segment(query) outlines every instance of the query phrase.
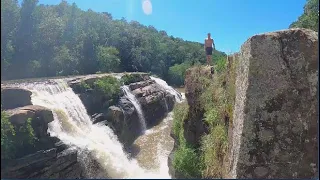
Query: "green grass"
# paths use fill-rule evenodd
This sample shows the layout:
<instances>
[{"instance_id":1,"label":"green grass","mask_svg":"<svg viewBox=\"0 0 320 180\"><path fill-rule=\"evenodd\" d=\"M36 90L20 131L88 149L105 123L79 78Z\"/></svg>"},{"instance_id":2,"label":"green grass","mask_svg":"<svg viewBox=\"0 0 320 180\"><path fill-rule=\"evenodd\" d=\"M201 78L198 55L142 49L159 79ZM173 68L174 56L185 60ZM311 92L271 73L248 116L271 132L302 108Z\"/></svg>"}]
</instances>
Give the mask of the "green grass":
<instances>
[{"instance_id":1,"label":"green grass","mask_svg":"<svg viewBox=\"0 0 320 180\"><path fill-rule=\"evenodd\" d=\"M188 145L184 137L184 131L183 127L184 121L187 117L188 111L188 104L184 102L185 103L176 104L173 111L174 111L173 122L173 131L175 136L176 136L179 146L177 150L175 151L174 155L173 166L175 170L176 171L181 175L186 178L194 178L201 177L201 162L199 154L195 149L189 146Z\"/></svg>"},{"instance_id":2,"label":"green grass","mask_svg":"<svg viewBox=\"0 0 320 180\"><path fill-rule=\"evenodd\" d=\"M222 178L224 173L223 166L225 158L228 148L228 129L232 123L235 95L235 68L236 64L234 63L227 66L227 61L222 59L217 62L215 68L217 73L215 75L211 83L204 92L201 97L201 101L205 110L204 116L206 121L209 125L210 133L202 137L201 145L202 159L204 164L204 168L202 172L202 178ZM230 121L226 124L225 119L227 119Z\"/></svg>"},{"instance_id":3,"label":"green grass","mask_svg":"<svg viewBox=\"0 0 320 180\"><path fill-rule=\"evenodd\" d=\"M179 172L179 174L181 174L186 178L194 178L201 177L201 161L200 161L198 153L192 148L184 146L180 146L177 150L174 155L174 158L173 165L175 169L175 171Z\"/></svg>"},{"instance_id":4,"label":"green grass","mask_svg":"<svg viewBox=\"0 0 320 180\"><path fill-rule=\"evenodd\" d=\"M215 64L215 73L212 79L199 75L199 73L203 67L194 67L192 77L192 81L196 82L200 82L195 90L201 92L200 101L200 105L204 110L204 119L209 127L209 133L201 137L201 145L199 149L194 149L187 144L183 136L184 132L183 125L184 121L187 117L188 105L182 104L175 106L174 111L173 130L179 142L179 146L175 153L173 166L176 170L187 178L222 178L224 174L224 170L223 168L224 162L228 148L228 129L232 122L235 94L235 68L236 64L234 63L227 66L226 58L220 58ZM224 121L228 119L228 124Z\"/></svg>"}]
</instances>

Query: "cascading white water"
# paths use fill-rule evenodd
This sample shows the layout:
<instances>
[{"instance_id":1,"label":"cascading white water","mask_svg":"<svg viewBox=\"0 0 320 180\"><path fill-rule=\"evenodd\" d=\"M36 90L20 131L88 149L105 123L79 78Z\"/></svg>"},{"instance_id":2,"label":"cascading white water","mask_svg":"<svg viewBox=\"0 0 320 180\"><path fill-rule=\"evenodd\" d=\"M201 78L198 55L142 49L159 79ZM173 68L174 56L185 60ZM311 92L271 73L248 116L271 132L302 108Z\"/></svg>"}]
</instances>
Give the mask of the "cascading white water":
<instances>
[{"instance_id":1,"label":"cascading white water","mask_svg":"<svg viewBox=\"0 0 320 180\"><path fill-rule=\"evenodd\" d=\"M102 124L92 124L84 106L79 98L67 84L67 83L62 80L56 80L55 82L47 84L45 83L22 84L19 85L32 91L32 104L43 106L53 110L54 117L54 121L49 124L49 128L48 130L51 136L56 136L64 143L72 147L76 148L81 152L89 152L92 156L100 165L104 171L106 177L113 178L170 178L169 173L158 170L157 172L148 172L139 166L136 160L133 159L129 160L116 136L110 128Z\"/></svg>"},{"instance_id":2,"label":"cascading white water","mask_svg":"<svg viewBox=\"0 0 320 180\"><path fill-rule=\"evenodd\" d=\"M170 86L163 80L159 78L153 77L151 75L151 79L152 79L163 88L168 92L173 95L175 96L175 98L176 102L180 102L182 101L182 97L179 92L178 92L173 88Z\"/></svg>"},{"instance_id":3,"label":"cascading white water","mask_svg":"<svg viewBox=\"0 0 320 180\"><path fill-rule=\"evenodd\" d=\"M136 110L137 111L140 122L142 129L143 133L145 132L147 128L146 127L146 123L142 109L137 99L134 94L133 95L129 88L129 87L125 85L120 88L123 90L123 91L125 95L131 103L132 103Z\"/></svg>"}]
</instances>

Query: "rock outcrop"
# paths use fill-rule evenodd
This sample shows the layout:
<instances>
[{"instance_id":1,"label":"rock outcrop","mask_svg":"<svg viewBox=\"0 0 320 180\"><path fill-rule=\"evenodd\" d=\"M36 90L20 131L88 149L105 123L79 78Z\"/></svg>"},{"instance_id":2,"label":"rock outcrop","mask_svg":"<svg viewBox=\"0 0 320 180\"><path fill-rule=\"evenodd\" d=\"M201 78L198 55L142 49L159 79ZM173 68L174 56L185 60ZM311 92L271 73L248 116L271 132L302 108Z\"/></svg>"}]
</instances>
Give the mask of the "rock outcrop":
<instances>
[{"instance_id":1,"label":"rock outcrop","mask_svg":"<svg viewBox=\"0 0 320 180\"><path fill-rule=\"evenodd\" d=\"M200 97L205 89L204 83L201 77L206 77L204 78L212 79L213 76L212 71L212 67L195 67L187 70L185 80L185 94L189 107L187 118L184 123L184 136L188 144L192 145L197 148L200 144L201 136L208 132L207 125L203 119L204 111L203 105L200 101Z\"/></svg>"},{"instance_id":2,"label":"rock outcrop","mask_svg":"<svg viewBox=\"0 0 320 180\"><path fill-rule=\"evenodd\" d=\"M31 105L31 95L32 93L28 90L21 88L12 88L6 87L8 88L1 88L1 101L2 109L10 109L18 107L26 106L27 105Z\"/></svg>"},{"instance_id":3,"label":"rock outcrop","mask_svg":"<svg viewBox=\"0 0 320 180\"><path fill-rule=\"evenodd\" d=\"M14 151L14 158L9 159L5 157L1 157L1 178L79 178L85 178L86 174L83 166L77 159L77 151L72 151L67 149L67 146L60 142L58 138L50 137L47 132L48 128L48 124L54 120L52 111L44 107L35 105L29 105L20 107L24 103L13 103L11 104L7 101L18 102L14 99L17 97L22 97L26 98L31 95L28 91L11 88L10 94L11 95L1 101L6 104L15 109L9 109L5 111L11 123L16 131L15 136L19 139L23 138L19 130L21 126L26 124L29 118L31 121L31 126L33 130L34 136L37 139L32 146L30 145L24 145ZM16 91L19 96L15 95ZM7 98L11 96L11 100ZM23 94L23 96L19 95Z\"/></svg>"},{"instance_id":4,"label":"rock outcrop","mask_svg":"<svg viewBox=\"0 0 320 180\"><path fill-rule=\"evenodd\" d=\"M229 158L226 177L229 178L313 178L318 177L318 110L317 112L318 62L319 57L318 50L318 34L313 31L305 29L291 29L287 30L257 35L256 35L247 40L242 46L240 55L237 60L236 95L233 123L232 135L229 141Z\"/></svg>"},{"instance_id":5,"label":"rock outcrop","mask_svg":"<svg viewBox=\"0 0 320 180\"><path fill-rule=\"evenodd\" d=\"M53 122L53 116L52 111L44 107L35 105L27 105L29 106L19 107L14 109L6 110L6 114L8 115L9 120L13 126L17 131L20 127L26 125L28 119L32 120L31 121L31 126L33 130L34 135L37 139L32 147L27 147L23 149L18 149L15 153L15 157L18 158L27 155L31 153L35 153L36 151L49 149L54 147L56 142L58 142L58 139L54 137L50 137L47 132L48 128L48 123ZM16 136L22 136L18 133L16 133Z\"/></svg>"},{"instance_id":6,"label":"rock outcrop","mask_svg":"<svg viewBox=\"0 0 320 180\"><path fill-rule=\"evenodd\" d=\"M108 100L103 98L103 94L97 94L94 90L86 91L83 90L81 83L89 84L93 84L95 81L104 76L94 76L88 77L79 78L69 82L69 84L74 91L74 92L78 94L89 114L93 116L94 123L96 123L104 121L106 125L110 126L118 136L119 140L123 143L125 148L128 148L141 133L141 123L139 119L138 113L134 106L121 90L119 90L119 99L117 103L109 107L103 107L104 102ZM131 73L112 75L112 76L116 77L124 84L129 87L130 90L136 98L141 106L147 126L150 127L157 124L166 114L168 112L172 110L175 102L175 97L169 93L153 80L150 77L147 73L140 73Z\"/></svg>"},{"instance_id":7,"label":"rock outcrop","mask_svg":"<svg viewBox=\"0 0 320 180\"><path fill-rule=\"evenodd\" d=\"M133 83L130 84L129 87L132 92L137 98L142 108L145 118L147 127L148 126L152 126L159 122L166 114L168 112L172 110L175 101L175 97L162 88L162 87L153 80L150 79L150 80Z\"/></svg>"},{"instance_id":8,"label":"rock outcrop","mask_svg":"<svg viewBox=\"0 0 320 180\"><path fill-rule=\"evenodd\" d=\"M62 178L64 179L69 178L76 179L83 178L84 174L83 169L80 164L77 160L77 152L75 151L65 150L61 152L57 152L57 148L53 148L48 150L42 150L24 157L10 161L5 167L1 167L1 178L22 178L20 179L29 178Z\"/></svg>"}]
</instances>

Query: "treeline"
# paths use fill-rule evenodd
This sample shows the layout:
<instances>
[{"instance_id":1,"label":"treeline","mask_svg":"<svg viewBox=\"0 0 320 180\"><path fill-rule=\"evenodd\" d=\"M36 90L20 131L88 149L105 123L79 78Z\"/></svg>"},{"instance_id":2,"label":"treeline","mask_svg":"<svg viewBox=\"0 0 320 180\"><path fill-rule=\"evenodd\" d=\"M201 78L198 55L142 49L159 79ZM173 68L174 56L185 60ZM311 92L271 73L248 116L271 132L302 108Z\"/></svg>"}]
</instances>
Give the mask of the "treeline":
<instances>
[{"instance_id":1,"label":"treeline","mask_svg":"<svg viewBox=\"0 0 320 180\"><path fill-rule=\"evenodd\" d=\"M304 8L304 13L299 17L297 21L293 22L290 26L290 28L304 28L311 29L317 32L318 32L319 24L319 0L307 0L305 5Z\"/></svg>"},{"instance_id":2,"label":"treeline","mask_svg":"<svg viewBox=\"0 0 320 180\"><path fill-rule=\"evenodd\" d=\"M203 44L185 41L179 38L175 38L167 35L165 31L159 31L151 26L146 26L134 21L128 22L124 19L114 21L110 13L98 13L91 10L85 11L79 9L75 3L71 5L64 1L57 5L38 5L38 0L23 0L20 6L17 0L1 0L1 80L26 78L58 76L112 72L135 71L150 72L168 81L172 84L181 85L184 80L184 73L187 68L194 64L205 63L205 53L203 49ZM225 57L225 53L215 51L213 56L214 62Z\"/></svg>"}]
</instances>

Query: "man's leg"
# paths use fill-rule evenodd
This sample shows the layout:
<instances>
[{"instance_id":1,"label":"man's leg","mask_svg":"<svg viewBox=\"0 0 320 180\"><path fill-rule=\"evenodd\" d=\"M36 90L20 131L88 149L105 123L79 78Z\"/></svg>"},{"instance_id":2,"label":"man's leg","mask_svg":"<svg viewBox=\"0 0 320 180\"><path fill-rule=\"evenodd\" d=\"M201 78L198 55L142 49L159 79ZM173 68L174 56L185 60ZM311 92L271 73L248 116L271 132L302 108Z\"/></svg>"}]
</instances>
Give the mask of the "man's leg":
<instances>
[{"instance_id":1,"label":"man's leg","mask_svg":"<svg viewBox=\"0 0 320 180\"><path fill-rule=\"evenodd\" d=\"M209 55L206 55L207 66L208 64L209 66Z\"/></svg>"},{"instance_id":2,"label":"man's leg","mask_svg":"<svg viewBox=\"0 0 320 180\"><path fill-rule=\"evenodd\" d=\"M210 66L212 66L211 69L211 74L214 74L214 69L212 61L212 56L210 54L209 58Z\"/></svg>"},{"instance_id":3,"label":"man's leg","mask_svg":"<svg viewBox=\"0 0 320 180\"><path fill-rule=\"evenodd\" d=\"M211 66L212 65L211 56L210 54L208 57L208 65Z\"/></svg>"}]
</instances>

